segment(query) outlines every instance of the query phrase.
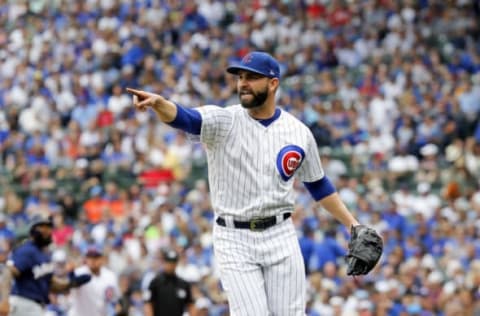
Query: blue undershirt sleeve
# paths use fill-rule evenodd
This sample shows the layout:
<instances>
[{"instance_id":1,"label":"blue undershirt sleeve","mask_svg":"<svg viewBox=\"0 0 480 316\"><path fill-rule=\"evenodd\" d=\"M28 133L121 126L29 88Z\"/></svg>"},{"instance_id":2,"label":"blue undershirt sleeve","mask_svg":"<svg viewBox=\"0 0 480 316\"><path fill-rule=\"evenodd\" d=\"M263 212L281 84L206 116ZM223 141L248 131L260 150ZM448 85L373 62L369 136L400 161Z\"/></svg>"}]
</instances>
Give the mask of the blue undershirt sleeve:
<instances>
[{"instance_id":1,"label":"blue undershirt sleeve","mask_svg":"<svg viewBox=\"0 0 480 316\"><path fill-rule=\"evenodd\" d=\"M335 192L336 192L336 190L333 184L327 176L324 176L324 177L317 181L313 182L304 182L304 184L307 189L308 190L315 201L318 201L328 196Z\"/></svg>"},{"instance_id":2,"label":"blue undershirt sleeve","mask_svg":"<svg viewBox=\"0 0 480 316\"><path fill-rule=\"evenodd\" d=\"M202 120L200 113L194 109L186 108L176 103L177 109L177 114L175 118L172 122L168 123L171 126L175 128L180 129L188 133L196 135L200 135Z\"/></svg>"}]
</instances>

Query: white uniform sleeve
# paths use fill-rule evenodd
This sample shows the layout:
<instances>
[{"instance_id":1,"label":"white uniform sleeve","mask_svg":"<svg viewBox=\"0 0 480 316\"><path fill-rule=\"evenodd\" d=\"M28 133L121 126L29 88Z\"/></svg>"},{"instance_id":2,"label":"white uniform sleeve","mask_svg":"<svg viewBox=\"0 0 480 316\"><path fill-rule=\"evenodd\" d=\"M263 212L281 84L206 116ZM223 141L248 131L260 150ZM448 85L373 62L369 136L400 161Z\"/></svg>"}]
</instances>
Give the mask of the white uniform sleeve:
<instances>
[{"instance_id":1,"label":"white uniform sleeve","mask_svg":"<svg viewBox=\"0 0 480 316\"><path fill-rule=\"evenodd\" d=\"M211 105L201 106L203 107L194 108L200 112L202 119L202 123L200 137L200 141L210 147L223 142L230 131L232 127L233 119L233 114L229 111L223 108L216 106Z\"/></svg>"},{"instance_id":2,"label":"white uniform sleeve","mask_svg":"<svg viewBox=\"0 0 480 316\"><path fill-rule=\"evenodd\" d=\"M304 182L312 182L320 180L324 175L324 171L322 167L319 154L317 145L315 140L309 129L306 133L307 140L307 144L305 152L305 157L296 174L296 178Z\"/></svg>"}]
</instances>

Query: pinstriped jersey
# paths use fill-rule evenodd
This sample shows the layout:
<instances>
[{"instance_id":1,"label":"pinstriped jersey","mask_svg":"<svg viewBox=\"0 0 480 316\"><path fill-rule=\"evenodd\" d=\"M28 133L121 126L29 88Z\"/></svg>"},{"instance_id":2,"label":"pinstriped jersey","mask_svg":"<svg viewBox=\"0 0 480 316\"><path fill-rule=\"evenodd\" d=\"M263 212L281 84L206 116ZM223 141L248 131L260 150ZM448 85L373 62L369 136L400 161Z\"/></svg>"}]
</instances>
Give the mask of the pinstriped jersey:
<instances>
[{"instance_id":1,"label":"pinstriped jersey","mask_svg":"<svg viewBox=\"0 0 480 316\"><path fill-rule=\"evenodd\" d=\"M313 182L321 179L324 175L316 143L309 129L301 122L289 113L282 111L277 119L266 127L249 115L247 110L240 105L223 108L216 106L208 105L196 108L200 112L202 119L200 141L205 144L207 154L212 207L218 216L230 216L238 220L247 220L257 217L264 217L277 215L289 211L293 211L294 198L293 185L294 176L303 182Z\"/></svg>"}]
</instances>

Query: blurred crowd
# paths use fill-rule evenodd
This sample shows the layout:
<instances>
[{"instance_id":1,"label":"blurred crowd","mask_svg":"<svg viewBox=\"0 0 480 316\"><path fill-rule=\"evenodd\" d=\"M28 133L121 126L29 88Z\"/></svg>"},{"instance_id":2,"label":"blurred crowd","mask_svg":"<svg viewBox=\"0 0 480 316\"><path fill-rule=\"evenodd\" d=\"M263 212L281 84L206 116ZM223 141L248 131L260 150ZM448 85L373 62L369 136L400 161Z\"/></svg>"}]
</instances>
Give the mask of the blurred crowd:
<instances>
[{"instance_id":1,"label":"blurred crowd","mask_svg":"<svg viewBox=\"0 0 480 316\"><path fill-rule=\"evenodd\" d=\"M188 107L210 104L225 106L238 103L234 78L223 70L251 50L267 50L280 60L282 77L277 104L309 125L318 143L323 165L345 202L362 223L376 228L383 235L386 249L379 265L370 275L356 279L346 277L344 259L349 230L335 222L329 214L314 203L301 183L295 184L297 201L294 219L305 260L309 290L308 315L480 315L480 0L361 0L357 1L325 0L180 1L174 0L7 0L0 3L0 260L26 233L29 218L38 213L50 213L55 219L53 260L59 264L82 260L82 252L93 243L104 247L108 267L120 277L122 293L132 315L141 315L141 293L153 272L161 270L160 248L173 247L181 254L177 274L193 284L194 298L206 315L227 315L228 309L212 256L211 230L214 215L209 200L205 154L200 144L190 142L187 135L157 122L153 113L134 112L125 86L158 92ZM59 316L62 303L52 298Z\"/></svg>"}]
</instances>

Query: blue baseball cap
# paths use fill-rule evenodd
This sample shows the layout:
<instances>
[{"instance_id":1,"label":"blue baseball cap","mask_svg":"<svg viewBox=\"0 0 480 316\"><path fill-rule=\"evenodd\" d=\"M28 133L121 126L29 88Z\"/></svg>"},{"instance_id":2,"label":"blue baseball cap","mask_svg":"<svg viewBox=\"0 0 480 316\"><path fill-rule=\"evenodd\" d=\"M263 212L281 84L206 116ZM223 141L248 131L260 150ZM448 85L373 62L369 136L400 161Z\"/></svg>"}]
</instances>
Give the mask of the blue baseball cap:
<instances>
[{"instance_id":1,"label":"blue baseball cap","mask_svg":"<svg viewBox=\"0 0 480 316\"><path fill-rule=\"evenodd\" d=\"M99 257L103 256L103 250L101 246L94 244L90 245L89 245L86 250L84 255L87 257Z\"/></svg>"},{"instance_id":2,"label":"blue baseball cap","mask_svg":"<svg viewBox=\"0 0 480 316\"><path fill-rule=\"evenodd\" d=\"M226 71L232 74L238 74L239 71L242 70L253 72L270 78L280 78L280 69L278 61L269 54L264 52L256 51L247 54L243 58L240 63L234 64L228 67Z\"/></svg>"}]
</instances>

